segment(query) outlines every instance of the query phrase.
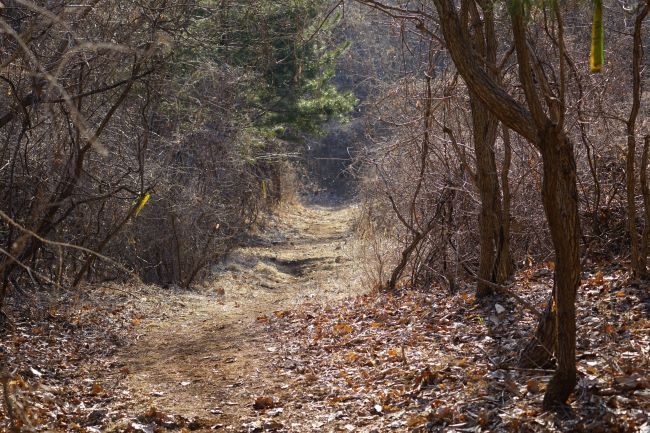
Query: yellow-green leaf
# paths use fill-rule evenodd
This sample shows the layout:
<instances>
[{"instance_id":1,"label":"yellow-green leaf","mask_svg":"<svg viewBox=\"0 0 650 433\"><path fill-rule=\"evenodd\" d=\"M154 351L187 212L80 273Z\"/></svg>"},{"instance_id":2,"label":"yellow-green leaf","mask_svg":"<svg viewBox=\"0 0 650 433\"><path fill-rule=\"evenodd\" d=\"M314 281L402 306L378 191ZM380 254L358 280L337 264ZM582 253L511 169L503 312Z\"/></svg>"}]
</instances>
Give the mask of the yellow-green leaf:
<instances>
[{"instance_id":1,"label":"yellow-green leaf","mask_svg":"<svg viewBox=\"0 0 650 433\"><path fill-rule=\"evenodd\" d=\"M267 182L264 178L261 183L261 189L262 199L266 199L267 197Z\"/></svg>"},{"instance_id":2,"label":"yellow-green leaf","mask_svg":"<svg viewBox=\"0 0 650 433\"><path fill-rule=\"evenodd\" d=\"M148 201L150 197L150 193L146 193L141 199L135 212L135 216L138 216L140 212L144 207Z\"/></svg>"},{"instance_id":3,"label":"yellow-green leaf","mask_svg":"<svg viewBox=\"0 0 650 433\"><path fill-rule=\"evenodd\" d=\"M598 73L602 72L602 69L604 57L604 34L602 0L594 0L594 8L592 26L591 48L590 59L590 71L593 73Z\"/></svg>"}]
</instances>

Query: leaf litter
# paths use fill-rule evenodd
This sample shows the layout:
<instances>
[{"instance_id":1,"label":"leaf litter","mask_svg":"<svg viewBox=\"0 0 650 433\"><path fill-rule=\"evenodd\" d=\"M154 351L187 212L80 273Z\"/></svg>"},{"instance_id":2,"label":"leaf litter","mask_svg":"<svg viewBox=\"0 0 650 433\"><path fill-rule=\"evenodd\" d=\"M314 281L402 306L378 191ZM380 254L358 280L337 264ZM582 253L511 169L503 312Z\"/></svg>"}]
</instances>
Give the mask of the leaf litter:
<instances>
[{"instance_id":1,"label":"leaf litter","mask_svg":"<svg viewBox=\"0 0 650 433\"><path fill-rule=\"evenodd\" d=\"M170 416L151 411L133 419L127 414L131 395L115 386L131 372L115 354L119 348L129 344L135 344L136 328L142 324L146 317L155 317L159 304L147 300L144 295L154 295L158 289L152 287L136 288L122 285L118 288L109 286L96 287L88 291L82 290L74 296L64 293L58 298L31 296L29 300L10 306L14 317L25 317L22 321L10 324L1 337L0 351L4 380L3 404L0 410L0 431L23 431L84 432L93 433L107 431L140 432L155 432L157 425L173 428L184 428L192 425L192 421L179 416Z\"/></svg>"},{"instance_id":2,"label":"leaf litter","mask_svg":"<svg viewBox=\"0 0 650 433\"><path fill-rule=\"evenodd\" d=\"M153 288L137 288L138 299L109 287L97 288L78 300L29 300L29 314L15 314L29 319L14 324L2 337L0 348L14 426L26 431L114 432L145 433L204 431L285 432L560 432L650 432L650 319L650 292L647 284L635 280L615 266L584 272L578 299L578 360L579 382L568 412L556 414L541 411L541 399L553 370L517 369L518 352L534 329L537 318L507 298L497 296L477 303L470 288L451 294L441 288L420 289L403 287L394 293L375 291L355 298L324 305L315 302L252 316L247 326L260 337L257 362L229 385L235 392L206 411L206 418L148 407L133 413L145 396L134 394L122 384L131 373L129 366L116 356L124 346L139 345L150 323L167 319L168 311L159 307L171 297ZM541 310L550 290L552 272L543 266L522 271L514 285L518 294ZM230 351L203 356L230 366L239 359L236 347ZM6 404L1 410L0 431L10 431ZM153 386L145 397L163 397L172 391ZM195 378L177 380L175 390L191 387Z\"/></svg>"},{"instance_id":3,"label":"leaf litter","mask_svg":"<svg viewBox=\"0 0 650 433\"><path fill-rule=\"evenodd\" d=\"M553 371L516 368L519 351L536 325L535 317L506 298L496 296L478 304L470 290L451 295L442 289L423 290L402 288L395 293L374 292L330 307L306 305L297 310L268 316L269 326L278 339L277 375L290 386L291 392L283 395L284 411L278 421L284 425L279 431L347 431L370 432L399 431L480 432L484 431L523 432L569 431L582 432L628 432L647 431L650 424L650 360L650 330L648 286L630 280L624 272L616 271L585 273L578 301L579 328L578 345L579 382L569 412L558 414L541 411L541 399ZM521 296L542 308L552 282L546 274L530 269L520 274L517 283Z\"/></svg>"}]
</instances>

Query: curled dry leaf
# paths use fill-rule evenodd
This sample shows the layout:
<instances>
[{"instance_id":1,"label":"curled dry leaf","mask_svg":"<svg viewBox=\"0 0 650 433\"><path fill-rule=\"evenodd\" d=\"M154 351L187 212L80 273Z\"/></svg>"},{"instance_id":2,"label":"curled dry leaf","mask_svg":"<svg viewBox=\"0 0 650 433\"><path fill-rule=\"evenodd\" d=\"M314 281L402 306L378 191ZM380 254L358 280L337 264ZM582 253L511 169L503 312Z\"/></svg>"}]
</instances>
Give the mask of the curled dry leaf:
<instances>
[{"instance_id":1,"label":"curled dry leaf","mask_svg":"<svg viewBox=\"0 0 650 433\"><path fill-rule=\"evenodd\" d=\"M253 408L257 410L261 410L270 409L274 407L275 403L272 397L262 396L261 397L257 397L253 405Z\"/></svg>"}]
</instances>

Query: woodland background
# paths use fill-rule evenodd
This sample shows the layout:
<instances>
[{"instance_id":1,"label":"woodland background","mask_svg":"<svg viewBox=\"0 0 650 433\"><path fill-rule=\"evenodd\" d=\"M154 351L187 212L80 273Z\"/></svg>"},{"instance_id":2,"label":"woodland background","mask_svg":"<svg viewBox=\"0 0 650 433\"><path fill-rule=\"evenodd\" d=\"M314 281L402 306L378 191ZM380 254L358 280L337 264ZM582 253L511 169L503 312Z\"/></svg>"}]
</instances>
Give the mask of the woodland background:
<instances>
[{"instance_id":1,"label":"woodland background","mask_svg":"<svg viewBox=\"0 0 650 433\"><path fill-rule=\"evenodd\" d=\"M210 270L282 204L317 195L333 203L361 203L356 229L373 264L368 271L367 286L389 291L431 289L453 294L473 292L478 300L502 295L539 318L537 325L522 342L520 368L556 368L543 403L548 410L564 407L577 382L575 300L587 280L602 279L604 265L622 270L626 287L640 288L639 302L647 302L648 250L650 243L650 190L647 173L650 154L650 97L647 92L650 1L412 1L214 0L52 1L4 0L0 5L0 299L4 326L39 314L29 295L73 294L97 283L139 281L161 287L190 289L208 276ZM514 283L523 272L543 264L555 281L536 294L548 298L544 306L532 305Z\"/></svg>"}]
</instances>

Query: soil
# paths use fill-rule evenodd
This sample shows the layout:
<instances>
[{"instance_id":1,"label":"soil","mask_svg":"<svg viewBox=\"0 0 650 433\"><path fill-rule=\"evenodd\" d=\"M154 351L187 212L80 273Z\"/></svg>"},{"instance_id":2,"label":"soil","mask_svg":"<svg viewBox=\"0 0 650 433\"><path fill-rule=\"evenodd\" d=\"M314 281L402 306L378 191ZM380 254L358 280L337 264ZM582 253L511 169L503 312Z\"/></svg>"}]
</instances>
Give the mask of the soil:
<instances>
[{"instance_id":1,"label":"soil","mask_svg":"<svg viewBox=\"0 0 650 433\"><path fill-rule=\"evenodd\" d=\"M199 432L204 426L239 430L254 413L253 405L257 397L276 394L287 386L274 377L271 366L274 353L277 349L265 323L267 315L282 316L284 311L300 306L318 305L361 293L360 271L353 257L353 227L358 209L352 205L297 204L286 207L270 217L264 229L252 234L245 245L233 251L223 263L215 267L214 276L202 289L189 292L175 289L144 302L157 302L158 310L152 319L145 318L138 325L139 333L135 343L121 350L117 357L127 373L118 386L128 398L129 412L135 416L153 408L161 412L200 420Z\"/></svg>"}]
</instances>

